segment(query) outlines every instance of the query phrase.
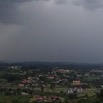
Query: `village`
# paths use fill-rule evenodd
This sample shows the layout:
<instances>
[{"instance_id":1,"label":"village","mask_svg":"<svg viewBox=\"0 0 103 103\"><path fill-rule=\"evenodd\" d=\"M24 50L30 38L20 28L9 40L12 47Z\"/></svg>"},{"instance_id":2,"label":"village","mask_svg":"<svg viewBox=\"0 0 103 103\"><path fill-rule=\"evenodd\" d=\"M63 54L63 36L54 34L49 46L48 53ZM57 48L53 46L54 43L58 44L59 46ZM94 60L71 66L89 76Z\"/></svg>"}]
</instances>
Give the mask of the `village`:
<instances>
[{"instance_id":1,"label":"village","mask_svg":"<svg viewBox=\"0 0 103 103\"><path fill-rule=\"evenodd\" d=\"M78 103L78 100L81 99L89 97L92 97L96 95L97 92L98 94L103 87L103 79L102 81L103 75L103 71L101 67L98 69L92 69L88 71L82 71L77 69L61 68L56 67L49 70L43 71L39 69L31 69L25 70L21 68L23 67L17 66L8 66L6 70L1 70L0 75L0 93L1 97L11 97L15 99L12 101L16 101L17 98L18 97L25 98L24 101L24 102L35 103L58 103L72 103L72 101L75 100L73 103ZM19 101L18 103L23 103ZM15 96L16 98L14 98Z\"/></svg>"}]
</instances>

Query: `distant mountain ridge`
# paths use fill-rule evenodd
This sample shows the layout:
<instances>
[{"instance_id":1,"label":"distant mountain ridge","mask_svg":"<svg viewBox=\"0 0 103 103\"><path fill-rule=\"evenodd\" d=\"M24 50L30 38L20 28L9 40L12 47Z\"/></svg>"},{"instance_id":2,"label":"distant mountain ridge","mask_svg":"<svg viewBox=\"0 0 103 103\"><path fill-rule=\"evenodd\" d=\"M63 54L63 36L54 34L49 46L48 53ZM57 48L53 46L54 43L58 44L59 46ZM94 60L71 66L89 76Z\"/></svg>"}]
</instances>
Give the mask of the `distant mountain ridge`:
<instances>
[{"instance_id":1,"label":"distant mountain ridge","mask_svg":"<svg viewBox=\"0 0 103 103\"><path fill-rule=\"evenodd\" d=\"M53 62L41 61L27 61L17 62L13 61L15 62L11 61L0 60L0 65L4 64L11 65L41 65L45 64L46 66L46 64L51 65L55 64L53 65L57 64L58 65L99 65L103 66L103 63L80 63L72 62L68 62L64 61L66 62L62 61L64 62L57 61Z\"/></svg>"}]
</instances>

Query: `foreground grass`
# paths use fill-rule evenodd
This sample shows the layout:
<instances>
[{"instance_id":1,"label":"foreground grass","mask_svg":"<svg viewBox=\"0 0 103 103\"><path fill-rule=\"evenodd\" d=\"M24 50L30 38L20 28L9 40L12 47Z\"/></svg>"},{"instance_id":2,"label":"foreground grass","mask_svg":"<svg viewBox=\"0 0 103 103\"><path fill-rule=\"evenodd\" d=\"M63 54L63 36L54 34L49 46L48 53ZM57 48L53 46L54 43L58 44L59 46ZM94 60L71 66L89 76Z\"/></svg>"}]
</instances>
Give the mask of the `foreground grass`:
<instances>
[{"instance_id":1,"label":"foreground grass","mask_svg":"<svg viewBox=\"0 0 103 103\"><path fill-rule=\"evenodd\" d=\"M95 93L100 91L100 89L94 88L90 88L92 89L87 89L82 93L78 94L78 98L79 97L87 95L90 97L95 95Z\"/></svg>"},{"instance_id":2,"label":"foreground grass","mask_svg":"<svg viewBox=\"0 0 103 103\"><path fill-rule=\"evenodd\" d=\"M16 96L18 95L14 96L10 96L0 95L0 103L28 103L30 99L30 96Z\"/></svg>"}]
</instances>

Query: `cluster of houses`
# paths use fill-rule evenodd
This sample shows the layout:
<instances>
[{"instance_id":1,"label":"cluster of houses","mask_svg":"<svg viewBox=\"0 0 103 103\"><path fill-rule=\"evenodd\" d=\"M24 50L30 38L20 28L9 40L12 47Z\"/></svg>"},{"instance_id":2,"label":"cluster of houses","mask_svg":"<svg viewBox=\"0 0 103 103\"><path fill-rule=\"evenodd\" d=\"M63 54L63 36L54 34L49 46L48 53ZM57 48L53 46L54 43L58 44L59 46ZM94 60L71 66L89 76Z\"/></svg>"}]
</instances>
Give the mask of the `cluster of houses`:
<instances>
[{"instance_id":1,"label":"cluster of houses","mask_svg":"<svg viewBox=\"0 0 103 103\"><path fill-rule=\"evenodd\" d=\"M89 72L94 73L103 73L103 68L101 69L93 69Z\"/></svg>"},{"instance_id":2,"label":"cluster of houses","mask_svg":"<svg viewBox=\"0 0 103 103\"><path fill-rule=\"evenodd\" d=\"M44 89L45 87L45 89L49 87L50 90L50 85L48 82L47 85L43 85L45 84L44 81L40 81L40 78L38 78L44 76L40 74L40 75L37 76L39 77L29 77L26 79L22 80L20 84L17 85L19 86L17 87L22 88L28 87L31 88L31 86L34 91L33 87L34 89L35 87L39 88L39 91L41 89L43 93ZM73 80L71 84L72 84L72 86L65 90L64 93L69 94L77 93L81 93L85 90L83 89L89 84L83 83L82 84L80 80ZM59 84L60 87L63 83L65 85L69 83L68 80L69 79L63 79L59 78L54 74L52 74L48 73L50 74L45 74L46 78L50 80L56 79L55 80L53 83L54 83L57 88ZM61 70L56 70L56 72L63 73L64 74L65 73L69 73L69 71L67 70L59 69ZM22 95L27 95L27 93L23 92L22 91ZM40 86L39 82L40 84L41 82L41 88Z\"/></svg>"},{"instance_id":3,"label":"cluster of houses","mask_svg":"<svg viewBox=\"0 0 103 103\"><path fill-rule=\"evenodd\" d=\"M52 88L56 88L63 87L64 89L65 90L66 87L67 88L69 89L66 89L66 91L64 91L64 93L69 94L78 93L82 93L84 90L83 86L84 87L88 84L84 83L80 83L82 82L79 80L72 80L70 83L67 76L69 75L70 71L65 69L54 69L56 70L52 70L51 72L45 74L41 73L39 73L39 74L35 76L36 75L32 76L28 75L28 77L23 77L25 78L17 83L19 84L16 84L16 89L12 89L12 86L11 89L7 89L7 90L5 88L5 90L1 89L1 92L6 90L6 91L10 92L9 93L13 94L17 93L15 94L26 95L32 94L36 91L34 90L41 92L39 91L45 92L45 91L47 88L49 92L50 90L51 92ZM57 74L59 73L59 74L63 74L63 76L66 78L59 77L62 76ZM71 84L71 87L68 86L68 84ZM46 81L44 80L46 77Z\"/></svg>"},{"instance_id":4,"label":"cluster of houses","mask_svg":"<svg viewBox=\"0 0 103 103\"><path fill-rule=\"evenodd\" d=\"M96 85L99 86L98 88L103 88L103 80L102 82L103 76L103 67L99 68L90 70L89 73L87 70L86 72L77 70L73 69L75 70L61 69L57 68L50 70L43 72L45 71L36 70L32 69L26 70L21 69L21 67L15 66L10 66L9 68L8 66L9 75L8 78L10 75L14 75L11 77L17 77L17 78L10 82L5 78L2 79L3 82L0 82L0 94L3 95L27 96L31 98L30 101L32 103L40 103L38 102L45 103L61 103L67 98L71 98L77 96L78 96L79 93L81 93L85 92L87 88L96 87L97 89ZM6 74L8 74L8 73L3 72ZM98 78L95 77L97 76ZM5 74L4 76L6 76ZM93 85L94 83L95 85ZM10 70L12 71L9 71ZM102 78L99 78L100 77Z\"/></svg>"},{"instance_id":5,"label":"cluster of houses","mask_svg":"<svg viewBox=\"0 0 103 103\"><path fill-rule=\"evenodd\" d=\"M61 103L62 101L62 99L60 97L56 96L44 96L37 95L33 96L33 97L30 101L30 102L34 102L39 103L39 102L46 103L44 102L49 103Z\"/></svg>"},{"instance_id":6,"label":"cluster of houses","mask_svg":"<svg viewBox=\"0 0 103 103\"><path fill-rule=\"evenodd\" d=\"M78 93L82 93L84 91L83 88L79 87L81 88L75 87L73 88L69 88L66 90L66 94L72 94L76 93L77 94Z\"/></svg>"}]
</instances>

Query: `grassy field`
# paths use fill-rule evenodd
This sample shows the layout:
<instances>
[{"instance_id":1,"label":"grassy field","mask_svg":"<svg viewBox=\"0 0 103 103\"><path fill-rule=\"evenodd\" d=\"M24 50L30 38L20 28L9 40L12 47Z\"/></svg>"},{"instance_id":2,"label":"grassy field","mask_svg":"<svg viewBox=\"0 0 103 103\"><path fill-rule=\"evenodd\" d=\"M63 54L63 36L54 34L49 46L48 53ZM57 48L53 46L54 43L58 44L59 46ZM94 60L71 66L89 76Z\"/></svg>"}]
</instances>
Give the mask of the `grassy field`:
<instances>
[{"instance_id":1,"label":"grassy field","mask_svg":"<svg viewBox=\"0 0 103 103\"><path fill-rule=\"evenodd\" d=\"M100 89L92 88L91 89L87 89L82 93L78 94L79 97L87 95L90 96L90 97L95 95L95 93L100 91Z\"/></svg>"},{"instance_id":2,"label":"grassy field","mask_svg":"<svg viewBox=\"0 0 103 103\"><path fill-rule=\"evenodd\" d=\"M94 88L89 88L91 89L86 89L81 93L78 94L78 97L85 96L86 95L91 96L95 95L95 93L100 91L100 89ZM60 88L55 88L54 90L48 89L50 88L45 88L44 91L44 93L52 93L50 94L55 93L57 93L58 94L63 92L67 89L62 87ZM37 90L40 91L40 89L38 88L33 91Z\"/></svg>"},{"instance_id":3,"label":"grassy field","mask_svg":"<svg viewBox=\"0 0 103 103\"><path fill-rule=\"evenodd\" d=\"M25 103L30 100L31 97L32 99L32 96L27 95L29 96L18 96L20 95L10 96L0 95L0 103ZM55 95L60 96L62 99L63 100L68 96L62 92L64 92L66 88L62 88L64 87L60 88L56 88L53 90L51 90L47 88L48 89L45 88L44 92L41 92L39 88L35 89L34 91L34 95L43 95L47 96L51 95L49 96ZM82 97L86 95L88 95L90 97L94 96L96 92L100 90L101 89L92 88L91 89L87 89L82 93L78 94L78 97ZM69 103L77 103L75 102L79 99L75 100L69 100Z\"/></svg>"},{"instance_id":4,"label":"grassy field","mask_svg":"<svg viewBox=\"0 0 103 103\"><path fill-rule=\"evenodd\" d=\"M30 96L16 96L18 95L14 96L10 96L0 95L0 103L25 103L30 100Z\"/></svg>"}]
</instances>

